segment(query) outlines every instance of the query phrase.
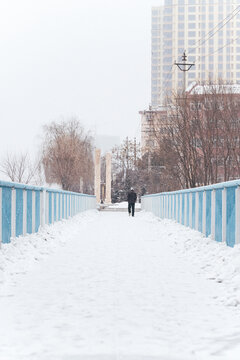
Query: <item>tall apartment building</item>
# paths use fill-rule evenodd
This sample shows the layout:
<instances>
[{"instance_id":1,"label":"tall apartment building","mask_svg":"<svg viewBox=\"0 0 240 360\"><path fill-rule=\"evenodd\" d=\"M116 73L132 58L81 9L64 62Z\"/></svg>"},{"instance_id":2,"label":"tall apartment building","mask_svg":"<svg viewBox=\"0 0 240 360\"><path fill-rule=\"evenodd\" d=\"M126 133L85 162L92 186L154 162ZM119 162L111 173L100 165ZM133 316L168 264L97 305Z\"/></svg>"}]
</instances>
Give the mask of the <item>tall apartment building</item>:
<instances>
[{"instance_id":1,"label":"tall apartment building","mask_svg":"<svg viewBox=\"0 0 240 360\"><path fill-rule=\"evenodd\" d=\"M220 79L227 83L240 83L240 0L166 0L163 6L152 8L152 81L151 96L152 106L155 107L164 104L164 99L166 95L183 88L183 74L174 63L180 61L184 50L188 56L188 61L196 63L187 74L187 85L194 81L203 83L210 80L217 83Z\"/></svg>"}]
</instances>

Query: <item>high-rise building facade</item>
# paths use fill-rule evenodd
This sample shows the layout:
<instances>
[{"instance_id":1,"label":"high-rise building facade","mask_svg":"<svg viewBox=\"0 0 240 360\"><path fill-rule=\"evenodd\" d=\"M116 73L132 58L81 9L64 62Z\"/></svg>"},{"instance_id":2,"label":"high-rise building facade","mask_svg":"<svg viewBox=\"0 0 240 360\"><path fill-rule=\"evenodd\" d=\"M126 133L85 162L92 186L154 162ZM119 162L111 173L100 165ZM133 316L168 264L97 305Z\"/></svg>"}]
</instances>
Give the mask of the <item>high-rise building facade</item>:
<instances>
[{"instance_id":1,"label":"high-rise building facade","mask_svg":"<svg viewBox=\"0 0 240 360\"><path fill-rule=\"evenodd\" d=\"M188 62L196 64L186 73L186 85L194 81L205 83L209 81L216 83L220 81L228 83L240 83L240 0L165 0L164 5L159 7L152 7L152 81L151 98L153 107L164 104L165 96L184 88L183 87L183 74L174 63L180 62L184 51L186 51Z\"/></svg>"}]
</instances>

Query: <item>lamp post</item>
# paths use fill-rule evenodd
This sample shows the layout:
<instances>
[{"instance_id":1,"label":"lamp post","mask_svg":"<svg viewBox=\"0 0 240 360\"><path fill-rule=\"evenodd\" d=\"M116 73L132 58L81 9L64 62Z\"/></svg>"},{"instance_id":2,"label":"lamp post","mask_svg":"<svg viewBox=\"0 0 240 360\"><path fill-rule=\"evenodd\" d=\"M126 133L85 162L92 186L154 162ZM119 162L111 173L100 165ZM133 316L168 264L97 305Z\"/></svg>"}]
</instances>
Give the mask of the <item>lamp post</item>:
<instances>
[{"instance_id":1,"label":"lamp post","mask_svg":"<svg viewBox=\"0 0 240 360\"><path fill-rule=\"evenodd\" d=\"M192 66L196 65L193 63L188 63L187 61L187 57L186 52L185 50L182 56L182 61L181 63L177 63L176 60L174 64L178 66L178 67L183 73L183 77L184 79L183 84L184 88L183 90L185 91L187 86L186 81L186 72L190 70Z\"/></svg>"}]
</instances>

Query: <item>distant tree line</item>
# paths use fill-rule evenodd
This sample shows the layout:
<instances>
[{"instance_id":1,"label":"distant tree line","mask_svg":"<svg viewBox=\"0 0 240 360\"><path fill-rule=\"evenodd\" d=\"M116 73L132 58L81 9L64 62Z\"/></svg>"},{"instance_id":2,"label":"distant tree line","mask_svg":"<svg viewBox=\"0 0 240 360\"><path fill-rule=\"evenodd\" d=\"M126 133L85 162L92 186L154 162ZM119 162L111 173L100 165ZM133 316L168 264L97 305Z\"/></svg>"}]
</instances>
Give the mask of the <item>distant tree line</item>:
<instances>
[{"instance_id":1,"label":"distant tree line","mask_svg":"<svg viewBox=\"0 0 240 360\"><path fill-rule=\"evenodd\" d=\"M91 194L94 192L94 172L93 149L93 140L90 134L86 133L78 120L74 118L51 123L43 127L43 141L41 149L36 160L32 159L28 153L18 154L7 154L2 160L0 164L0 171L10 180L14 182L37 185L47 184L48 185L55 184L59 186L64 190L88 193Z\"/></svg>"},{"instance_id":2,"label":"distant tree line","mask_svg":"<svg viewBox=\"0 0 240 360\"><path fill-rule=\"evenodd\" d=\"M166 186L166 190L173 190L183 188L187 188L210 184L235 179L240 177L240 95L228 90L230 89L222 85L219 86L210 86L203 93L190 95L186 93L175 96L172 101L169 107L167 131L165 131L163 135L161 127L158 123L153 124L153 130L157 145L152 151L150 156L157 156L161 161L164 168L164 175Z\"/></svg>"}]
</instances>

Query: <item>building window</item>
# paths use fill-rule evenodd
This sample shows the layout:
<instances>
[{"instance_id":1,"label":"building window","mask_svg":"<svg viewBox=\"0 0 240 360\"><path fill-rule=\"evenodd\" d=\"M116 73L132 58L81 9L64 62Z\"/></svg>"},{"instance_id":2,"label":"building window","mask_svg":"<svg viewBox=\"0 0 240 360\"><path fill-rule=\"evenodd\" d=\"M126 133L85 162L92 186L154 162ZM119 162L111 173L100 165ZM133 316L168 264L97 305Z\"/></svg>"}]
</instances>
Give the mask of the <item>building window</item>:
<instances>
[{"instance_id":1,"label":"building window","mask_svg":"<svg viewBox=\"0 0 240 360\"><path fill-rule=\"evenodd\" d=\"M165 32L164 35L165 38L170 39L172 37L172 33L170 32Z\"/></svg>"},{"instance_id":2,"label":"building window","mask_svg":"<svg viewBox=\"0 0 240 360\"><path fill-rule=\"evenodd\" d=\"M188 11L191 12L195 12L196 10L195 6L189 6Z\"/></svg>"},{"instance_id":3,"label":"building window","mask_svg":"<svg viewBox=\"0 0 240 360\"><path fill-rule=\"evenodd\" d=\"M164 57L164 63L172 63L172 58L170 57Z\"/></svg>"},{"instance_id":4,"label":"building window","mask_svg":"<svg viewBox=\"0 0 240 360\"><path fill-rule=\"evenodd\" d=\"M195 62L195 56L189 56L188 59L188 61L193 62Z\"/></svg>"},{"instance_id":5,"label":"building window","mask_svg":"<svg viewBox=\"0 0 240 360\"><path fill-rule=\"evenodd\" d=\"M188 45L191 46L195 45L195 40L191 39L189 40L188 41Z\"/></svg>"},{"instance_id":6,"label":"building window","mask_svg":"<svg viewBox=\"0 0 240 360\"><path fill-rule=\"evenodd\" d=\"M184 23L179 23L178 26L179 31L180 30L184 29Z\"/></svg>"},{"instance_id":7,"label":"building window","mask_svg":"<svg viewBox=\"0 0 240 360\"><path fill-rule=\"evenodd\" d=\"M165 7L164 10L164 14L171 14L172 12L172 8L170 7Z\"/></svg>"},{"instance_id":8,"label":"building window","mask_svg":"<svg viewBox=\"0 0 240 360\"><path fill-rule=\"evenodd\" d=\"M172 18L171 16L164 16L164 22L171 22Z\"/></svg>"},{"instance_id":9,"label":"building window","mask_svg":"<svg viewBox=\"0 0 240 360\"><path fill-rule=\"evenodd\" d=\"M195 21L196 18L195 15L189 15L188 18L189 21Z\"/></svg>"},{"instance_id":10,"label":"building window","mask_svg":"<svg viewBox=\"0 0 240 360\"><path fill-rule=\"evenodd\" d=\"M184 21L184 15L178 15L178 21Z\"/></svg>"},{"instance_id":11,"label":"building window","mask_svg":"<svg viewBox=\"0 0 240 360\"><path fill-rule=\"evenodd\" d=\"M195 77L195 73L193 72L188 74L189 79L194 79Z\"/></svg>"},{"instance_id":12,"label":"building window","mask_svg":"<svg viewBox=\"0 0 240 360\"><path fill-rule=\"evenodd\" d=\"M196 23L189 23L188 26L189 29L195 29L196 27Z\"/></svg>"},{"instance_id":13,"label":"building window","mask_svg":"<svg viewBox=\"0 0 240 360\"><path fill-rule=\"evenodd\" d=\"M172 24L164 24L163 26L163 30L172 30Z\"/></svg>"},{"instance_id":14,"label":"building window","mask_svg":"<svg viewBox=\"0 0 240 360\"><path fill-rule=\"evenodd\" d=\"M189 31L188 34L189 37L195 37L196 35L196 31Z\"/></svg>"}]
</instances>

